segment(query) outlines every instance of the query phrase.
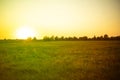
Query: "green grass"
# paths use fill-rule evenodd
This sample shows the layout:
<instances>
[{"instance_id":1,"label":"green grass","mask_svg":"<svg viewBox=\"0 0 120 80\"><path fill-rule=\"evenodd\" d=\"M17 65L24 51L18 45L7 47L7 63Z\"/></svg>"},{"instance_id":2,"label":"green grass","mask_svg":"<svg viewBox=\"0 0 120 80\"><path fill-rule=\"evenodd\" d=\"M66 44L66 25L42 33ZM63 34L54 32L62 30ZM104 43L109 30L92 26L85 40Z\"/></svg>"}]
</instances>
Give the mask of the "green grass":
<instances>
[{"instance_id":1,"label":"green grass","mask_svg":"<svg viewBox=\"0 0 120 80\"><path fill-rule=\"evenodd\" d=\"M46 42L42 41L38 42L16 42L18 41L7 42L1 41L0 44L0 80L118 80L120 77L119 78L120 70L120 42L118 41L50 41Z\"/></svg>"}]
</instances>

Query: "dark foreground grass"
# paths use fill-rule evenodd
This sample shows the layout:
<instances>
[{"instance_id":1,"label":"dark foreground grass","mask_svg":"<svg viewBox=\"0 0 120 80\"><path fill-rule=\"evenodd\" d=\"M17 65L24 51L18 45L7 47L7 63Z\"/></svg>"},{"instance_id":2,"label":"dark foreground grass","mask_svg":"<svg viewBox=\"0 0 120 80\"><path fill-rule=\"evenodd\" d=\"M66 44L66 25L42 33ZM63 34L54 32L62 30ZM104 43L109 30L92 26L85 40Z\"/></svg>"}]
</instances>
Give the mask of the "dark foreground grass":
<instances>
[{"instance_id":1,"label":"dark foreground grass","mask_svg":"<svg viewBox=\"0 0 120 80\"><path fill-rule=\"evenodd\" d=\"M45 42L16 42L12 41L14 42L0 42L0 80L119 80L120 78L120 42L118 41L65 41Z\"/></svg>"}]
</instances>

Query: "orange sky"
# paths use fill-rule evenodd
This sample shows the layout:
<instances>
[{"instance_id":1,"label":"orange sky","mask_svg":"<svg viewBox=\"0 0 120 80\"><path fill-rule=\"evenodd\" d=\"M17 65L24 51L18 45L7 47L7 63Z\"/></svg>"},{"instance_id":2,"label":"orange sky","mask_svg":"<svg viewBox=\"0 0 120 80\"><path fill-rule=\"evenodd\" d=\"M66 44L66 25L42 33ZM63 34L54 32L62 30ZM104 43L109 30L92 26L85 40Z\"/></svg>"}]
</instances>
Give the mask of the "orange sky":
<instances>
[{"instance_id":1,"label":"orange sky","mask_svg":"<svg viewBox=\"0 0 120 80\"><path fill-rule=\"evenodd\" d=\"M7 38L18 38L18 36L16 36L16 32L20 27L24 27L24 25L26 25L36 31L36 37L40 38L46 35L49 36L53 35L58 36L83 36L85 35L91 37L95 35L102 35L107 34L111 36L120 35L120 18L119 14L120 14L119 0L0 0L0 39Z\"/></svg>"}]
</instances>

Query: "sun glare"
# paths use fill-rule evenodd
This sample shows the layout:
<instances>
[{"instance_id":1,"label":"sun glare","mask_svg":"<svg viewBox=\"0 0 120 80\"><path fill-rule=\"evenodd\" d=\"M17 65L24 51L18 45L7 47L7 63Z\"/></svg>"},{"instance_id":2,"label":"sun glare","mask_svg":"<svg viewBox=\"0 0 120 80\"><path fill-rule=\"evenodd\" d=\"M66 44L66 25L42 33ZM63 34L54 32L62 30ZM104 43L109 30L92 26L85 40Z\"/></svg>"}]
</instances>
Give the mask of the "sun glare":
<instances>
[{"instance_id":1,"label":"sun glare","mask_svg":"<svg viewBox=\"0 0 120 80\"><path fill-rule=\"evenodd\" d=\"M35 37L35 35L36 35L34 30L32 28L25 26L20 28L19 28L16 33L17 38L20 39L27 39L29 37Z\"/></svg>"}]
</instances>

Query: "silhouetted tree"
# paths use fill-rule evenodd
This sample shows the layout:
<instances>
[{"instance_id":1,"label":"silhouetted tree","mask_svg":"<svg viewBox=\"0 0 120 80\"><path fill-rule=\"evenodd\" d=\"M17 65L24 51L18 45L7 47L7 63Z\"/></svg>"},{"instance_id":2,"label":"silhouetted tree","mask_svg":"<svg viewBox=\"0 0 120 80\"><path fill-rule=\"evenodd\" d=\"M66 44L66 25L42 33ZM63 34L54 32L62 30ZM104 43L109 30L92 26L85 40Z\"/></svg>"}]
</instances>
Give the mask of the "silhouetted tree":
<instances>
[{"instance_id":1,"label":"silhouetted tree","mask_svg":"<svg viewBox=\"0 0 120 80\"><path fill-rule=\"evenodd\" d=\"M31 41L32 39L33 38L29 37L28 36L27 41Z\"/></svg>"},{"instance_id":2,"label":"silhouetted tree","mask_svg":"<svg viewBox=\"0 0 120 80\"><path fill-rule=\"evenodd\" d=\"M87 40L88 38L89 37L85 36L84 35L83 40Z\"/></svg>"},{"instance_id":3,"label":"silhouetted tree","mask_svg":"<svg viewBox=\"0 0 120 80\"><path fill-rule=\"evenodd\" d=\"M57 36L56 35L55 40L59 40L59 37Z\"/></svg>"},{"instance_id":4,"label":"silhouetted tree","mask_svg":"<svg viewBox=\"0 0 120 80\"><path fill-rule=\"evenodd\" d=\"M96 40L100 40L100 38L101 37L97 36Z\"/></svg>"},{"instance_id":5,"label":"silhouetted tree","mask_svg":"<svg viewBox=\"0 0 120 80\"><path fill-rule=\"evenodd\" d=\"M79 37L79 40L88 40L88 37L86 36L82 36L84 37Z\"/></svg>"},{"instance_id":6,"label":"silhouetted tree","mask_svg":"<svg viewBox=\"0 0 120 80\"><path fill-rule=\"evenodd\" d=\"M68 37L65 37L64 40L69 40Z\"/></svg>"},{"instance_id":7,"label":"silhouetted tree","mask_svg":"<svg viewBox=\"0 0 120 80\"><path fill-rule=\"evenodd\" d=\"M51 39L47 36L45 36L44 35L43 40L48 41Z\"/></svg>"},{"instance_id":8,"label":"silhouetted tree","mask_svg":"<svg viewBox=\"0 0 120 80\"><path fill-rule=\"evenodd\" d=\"M120 40L120 36L116 36L116 40Z\"/></svg>"},{"instance_id":9,"label":"silhouetted tree","mask_svg":"<svg viewBox=\"0 0 120 80\"><path fill-rule=\"evenodd\" d=\"M108 40L109 38L107 34L105 34L104 37L105 40Z\"/></svg>"},{"instance_id":10,"label":"silhouetted tree","mask_svg":"<svg viewBox=\"0 0 120 80\"><path fill-rule=\"evenodd\" d=\"M102 40L104 39L103 36L100 36L99 39Z\"/></svg>"},{"instance_id":11,"label":"silhouetted tree","mask_svg":"<svg viewBox=\"0 0 120 80\"><path fill-rule=\"evenodd\" d=\"M74 35L73 40L77 40L79 39L75 36Z\"/></svg>"},{"instance_id":12,"label":"silhouetted tree","mask_svg":"<svg viewBox=\"0 0 120 80\"><path fill-rule=\"evenodd\" d=\"M62 36L61 35L60 40L64 40L64 36Z\"/></svg>"},{"instance_id":13,"label":"silhouetted tree","mask_svg":"<svg viewBox=\"0 0 120 80\"><path fill-rule=\"evenodd\" d=\"M4 40L7 40L5 37Z\"/></svg>"},{"instance_id":14,"label":"silhouetted tree","mask_svg":"<svg viewBox=\"0 0 120 80\"><path fill-rule=\"evenodd\" d=\"M50 40L55 40L55 38L56 37L52 36L51 35Z\"/></svg>"},{"instance_id":15,"label":"silhouetted tree","mask_svg":"<svg viewBox=\"0 0 120 80\"><path fill-rule=\"evenodd\" d=\"M38 39L36 38L35 36L33 39L34 41Z\"/></svg>"},{"instance_id":16,"label":"silhouetted tree","mask_svg":"<svg viewBox=\"0 0 120 80\"><path fill-rule=\"evenodd\" d=\"M95 35L94 36L92 39L95 40L97 39Z\"/></svg>"},{"instance_id":17,"label":"silhouetted tree","mask_svg":"<svg viewBox=\"0 0 120 80\"><path fill-rule=\"evenodd\" d=\"M111 39L109 40L120 40L120 36L113 36L109 38Z\"/></svg>"},{"instance_id":18,"label":"silhouetted tree","mask_svg":"<svg viewBox=\"0 0 120 80\"><path fill-rule=\"evenodd\" d=\"M68 37L68 40L72 40L73 38L72 37Z\"/></svg>"}]
</instances>

